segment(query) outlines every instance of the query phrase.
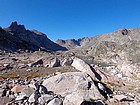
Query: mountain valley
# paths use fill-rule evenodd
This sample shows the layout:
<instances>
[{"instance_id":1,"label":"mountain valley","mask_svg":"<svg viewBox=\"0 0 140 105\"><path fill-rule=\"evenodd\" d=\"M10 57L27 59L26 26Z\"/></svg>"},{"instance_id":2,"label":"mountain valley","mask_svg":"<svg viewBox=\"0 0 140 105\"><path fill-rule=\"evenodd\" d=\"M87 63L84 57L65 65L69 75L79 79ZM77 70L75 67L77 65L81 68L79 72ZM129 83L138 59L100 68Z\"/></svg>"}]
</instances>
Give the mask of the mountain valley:
<instances>
[{"instance_id":1,"label":"mountain valley","mask_svg":"<svg viewBox=\"0 0 140 105\"><path fill-rule=\"evenodd\" d=\"M81 38L76 40L77 39L72 39L66 40L58 39L56 43L52 41L44 34L36 30L27 30L24 25L21 25L16 22L12 22L8 28L0 28L0 105L140 105L140 29L138 28L129 29L123 28L111 33L99 35L98 36Z\"/></svg>"}]
</instances>

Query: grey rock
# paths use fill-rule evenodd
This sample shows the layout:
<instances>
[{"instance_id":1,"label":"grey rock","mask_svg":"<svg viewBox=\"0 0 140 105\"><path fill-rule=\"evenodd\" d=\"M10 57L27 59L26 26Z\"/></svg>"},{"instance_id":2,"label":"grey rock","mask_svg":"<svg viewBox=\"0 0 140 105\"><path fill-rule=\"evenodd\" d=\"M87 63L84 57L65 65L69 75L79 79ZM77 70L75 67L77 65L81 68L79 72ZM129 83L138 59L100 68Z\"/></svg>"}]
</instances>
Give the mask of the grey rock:
<instances>
[{"instance_id":1,"label":"grey rock","mask_svg":"<svg viewBox=\"0 0 140 105\"><path fill-rule=\"evenodd\" d=\"M27 65L25 64L19 64L17 65L19 69L22 69L27 67Z\"/></svg>"},{"instance_id":2,"label":"grey rock","mask_svg":"<svg viewBox=\"0 0 140 105\"><path fill-rule=\"evenodd\" d=\"M38 97L39 97L37 93L33 93L29 98L28 102L29 101L31 103L37 102L38 101Z\"/></svg>"},{"instance_id":3,"label":"grey rock","mask_svg":"<svg viewBox=\"0 0 140 105\"><path fill-rule=\"evenodd\" d=\"M6 91L6 96L9 96L11 93L11 91L9 90Z\"/></svg>"},{"instance_id":4,"label":"grey rock","mask_svg":"<svg viewBox=\"0 0 140 105\"><path fill-rule=\"evenodd\" d=\"M61 74L61 72L55 72L55 75Z\"/></svg>"},{"instance_id":5,"label":"grey rock","mask_svg":"<svg viewBox=\"0 0 140 105\"><path fill-rule=\"evenodd\" d=\"M47 88L45 86L41 85L40 84L39 91L41 94L47 94L48 92Z\"/></svg>"},{"instance_id":6,"label":"grey rock","mask_svg":"<svg viewBox=\"0 0 140 105\"><path fill-rule=\"evenodd\" d=\"M123 75L124 74L121 73L117 74L117 77L121 79L122 77L123 79Z\"/></svg>"},{"instance_id":7,"label":"grey rock","mask_svg":"<svg viewBox=\"0 0 140 105\"><path fill-rule=\"evenodd\" d=\"M121 94L119 95L114 95L113 98L119 101L126 100L129 98L125 95Z\"/></svg>"},{"instance_id":8,"label":"grey rock","mask_svg":"<svg viewBox=\"0 0 140 105\"><path fill-rule=\"evenodd\" d=\"M3 88L2 97L6 96L7 91L8 90L4 89Z\"/></svg>"},{"instance_id":9,"label":"grey rock","mask_svg":"<svg viewBox=\"0 0 140 105\"><path fill-rule=\"evenodd\" d=\"M60 66L60 60L57 58L52 58L50 59L46 58L43 62L44 67L56 67Z\"/></svg>"},{"instance_id":10,"label":"grey rock","mask_svg":"<svg viewBox=\"0 0 140 105\"><path fill-rule=\"evenodd\" d=\"M43 105L43 104L47 103L54 98L52 95L44 94L45 95L41 95L41 98L40 96L38 100L39 102L39 103Z\"/></svg>"},{"instance_id":11,"label":"grey rock","mask_svg":"<svg viewBox=\"0 0 140 105\"><path fill-rule=\"evenodd\" d=\"M74 93L78 95L84 100L94 99L92 100L100 99L104 99L104 98L100 93L92 80L87 74L79 72L66 72L68 73L63 73L49 78L45 80L44 79L43 85L47 87L48 91L52 91L56 94L60 94L63 98L64 97L68 95L73 93L74 95Z\"/></svg>"},{"instance_id":12,"label":"grey rock","mask_svg":"<svg viewBox=\"0 0 140 105\"><path fill-rule=\"evenodd\" d=\"M71 65L73 61L72 58L64 58L64 59L61 65L64 66L70 66Z\"/></svg>"},{"instance_id":13,"label":"grey rock","mask_svg":"<svg viewBox=\"0 0 140 105\"><path fill-rule=\"evenodd\" d=\"M91 69L90 65L89 65L81 59L76 57L74 57L73 60L72 66L76 68L78 70L82 72L84 72L88 74L95 80L96 80L96 76L92 69Z\"/></svg>"},{"instance_id":14,"label":"grey rock","mask_svg":"<svg viewBox=\"0 0 140 105\"><path fill-rule=\"evenodd\" d=\"M21 100L25 98L26 96L26 94L19 93L21 94L17 95L15 100Z\"/></svg>"},{"instance_id":15,"label":"grey rock","mask_svg":"<svg viewBox=\"0 0 140 105\"><path fill-rule=\"evenodd\" d=\"M2 96L4 89L0 88L0 96Z\"/></svg>"},{"instance_id":16,"label":"grey rock","mask_svg":"<svg viewBox=\"0 0 140 105\"><path fill-rule=\"evenodd\" d=\"M50 101L47 105L62 105L62 100L58 98L54 98L54 99Z\"/></svg>"},{"instance_id":17,"label":"grey rock","mask_svg":"<svg viewBox=\"0 0 140 105\"><path fill-rule=\"evenodd\" d=\"M7 67L11 66L9 65L11 64L5 64L2 66Z\"/></svg>"},{"instance_id":18,"label":"grey rock","mask_svg":"<svg viewBox=\"0 0 140 105\"><path fill-rule=\"evenodd\" d=\"M140 103L136 102L137 101L133 101L128 103L130 104L128 105L140 105Z\"/></svg>"},{"instance_id":19,"label":"grey rock","mask_svg":"<svg viewBox=\"0 0 140 105\"><path fill-rule=\"evenodd\" d=\"M25 88L21 91L21 94L23 94L27 97L31 96L31 93L32 95L35 91L34 88L27 87Z\"/></svg>"},{"instance_id":20,"label":"grey rock","mask_svg":"<svg viewBox=\"0 0 140 105\"><path fill-rule=\"evenodd\" d=\"M28 70L25 70L29 72L33 70L31 69L27 69ZM30 66L32 65L28 64L29 67L32 67Z\"/></svg>"},{"instance_id":21,"label":"grey rock","mask_svg":"<svg viewBox=\"0 0 140 105\"><path fill-rule=\"evenodd\" d=\"M35 90L36 90L36 86L33 84L28 84L29 87L34 89Z\"/></svg>"},{"instance_id":22,"label":"grey rock","mask_svg":"<svg viewBox=\"0 0 140 105\"><path fill-rule=\"evenodd\" d=\"M66 96L63 102L63 105L81 105L84 101L83 97L80 96L76 93L72 93L74 94L70 94Z\"/></svg>"},{"instance_id":23,"label":"grey rock","mask_svg":"<svg viewBox=\"0 0 140 105\"><path fill-rule=\"evenodd\" d=\"M102 92L107 93L106 88L102 83L97 83L98 87Z\"/></svg>"},{"instance_id":24,"label":"grey rock","mask_svg":"<svg viewBox=\"0 0 140 105\"><path fill-rule=\"evenodd\" d=\"M27 65L30 67L37 66L38 65L42 65L43 63L42 59L39 59L34 62L30 64Z\"/></svg>"},{"instance_id":25,"label":"grey rock","mask_svg":"<svg viewBox=\"0 0 140 105\"><path fill-rule=\"evenodd\" d=\"M16 98L14 94L10 94L9 97L9 98L14 99Z\"/></svg>"}]
</instances>

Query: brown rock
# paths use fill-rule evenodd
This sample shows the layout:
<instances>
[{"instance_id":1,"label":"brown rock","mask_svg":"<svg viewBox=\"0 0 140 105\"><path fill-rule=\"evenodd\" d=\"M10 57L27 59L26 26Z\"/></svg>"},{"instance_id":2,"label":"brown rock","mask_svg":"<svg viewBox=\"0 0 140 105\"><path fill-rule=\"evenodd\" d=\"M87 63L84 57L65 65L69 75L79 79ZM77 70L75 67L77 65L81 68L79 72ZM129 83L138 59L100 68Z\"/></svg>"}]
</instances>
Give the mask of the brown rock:
<instances>
[{"instance_id":1,"label":"brown rock","mask_svg":"<svg viewBox=\"0 0 140 105\"><path fill-rule=\"evenodd\" d=\"M10 90L15 93L21 92L24 88L25 90L26 86L21 85L23 86L20 85L16 85Z\"/></svg>"},{"instance_id":2,"label":"brown rock","mask_svg":"<svg viewBox=\"0 0 140 105\"><path fill-rule=\"evenodd\" d=\"M6 97L1 97L0 100L0 105L5 105L11 101L12 101L12 98L7 97L5 96Z\"/></svg>"}]
</instances>

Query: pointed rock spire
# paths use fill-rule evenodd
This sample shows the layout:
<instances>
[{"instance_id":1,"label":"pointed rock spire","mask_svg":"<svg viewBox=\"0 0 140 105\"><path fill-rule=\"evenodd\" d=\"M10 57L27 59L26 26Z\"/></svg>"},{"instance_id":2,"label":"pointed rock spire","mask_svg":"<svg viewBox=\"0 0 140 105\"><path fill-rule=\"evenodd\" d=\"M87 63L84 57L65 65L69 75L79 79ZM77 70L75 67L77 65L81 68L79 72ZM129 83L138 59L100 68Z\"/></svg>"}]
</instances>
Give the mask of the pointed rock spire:
<instances>
[{"instance_id":1,"label":"pointed rock spire","mask_svg":"<svg viewBox=\"0 0 140 105\"><path fill-rule=\"evenodd\" d=\"M15 21L13 22L12 22L8 28L12 29L11 30L11 31L19 33L19 32L22 33L20 32L25 32L26 30L24 26L25 25L21 25L19 24Z\"/></svg>"},{"instance_id":2,"label":"pointed rock spire","mask_svg":"<svg viewBox=\"0 0 140 105\"><path fill-rule=\"evenodd\" d=\"M16 21L15 21L11 23L9 27L10 28L17 27L18 25Z\"/></svg>"}]
</instances>

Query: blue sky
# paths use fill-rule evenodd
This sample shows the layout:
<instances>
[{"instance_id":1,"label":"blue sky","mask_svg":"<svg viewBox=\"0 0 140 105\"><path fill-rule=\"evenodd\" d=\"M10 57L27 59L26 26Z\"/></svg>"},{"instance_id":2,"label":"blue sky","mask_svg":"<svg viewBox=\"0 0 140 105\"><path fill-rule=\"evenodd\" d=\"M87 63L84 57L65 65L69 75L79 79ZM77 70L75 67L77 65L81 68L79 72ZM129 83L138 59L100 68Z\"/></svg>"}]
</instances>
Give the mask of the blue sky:
<instances>
[{"instance_id":1,"label":"blue sky","mask_svg":"<svg viewBox=\"0 0 140 105\"><path fill-rule=\"evenodd\" d=\"M54 41L58 39L69 39L74 38L76 39L84 37L88 37L101 34L106 33L112 32L121 28L135 28L140 27L140 0L0 0L0 26L3 27L7 27L12 21L16 21L20 24L24 24L27 29L35 29L40 31L46 34L50 39Z\"/></svg>"}]
</instances>

